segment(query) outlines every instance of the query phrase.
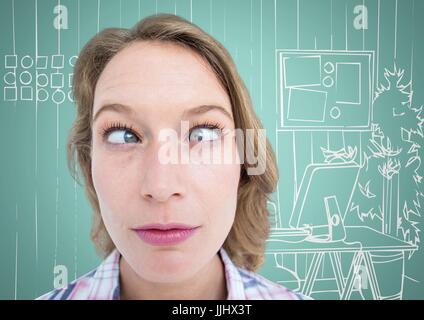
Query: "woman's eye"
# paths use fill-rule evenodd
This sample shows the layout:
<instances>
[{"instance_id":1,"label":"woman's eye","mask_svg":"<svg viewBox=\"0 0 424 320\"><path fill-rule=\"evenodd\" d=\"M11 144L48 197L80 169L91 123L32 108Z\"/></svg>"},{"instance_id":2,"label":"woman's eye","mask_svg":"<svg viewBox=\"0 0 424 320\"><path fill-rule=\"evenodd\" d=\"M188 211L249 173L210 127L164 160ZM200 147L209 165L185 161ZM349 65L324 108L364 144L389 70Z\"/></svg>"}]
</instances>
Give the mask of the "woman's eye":
<instances>
[{"instance_id":1,"label":"woman's eye","mask_svg":"<svg viewBox=\"0 0 424 320\"><path fill-rule=\"evenodd\" d=\"M112 143L113 144L119 144L134 143L138 143L139 141L138 137L134 134L131 132L127 130L119 129L121 130L115 130L109 133L107 137L108 142Z\"/></svg>"},{"instance_id":2,"label":"woman's eye","mask_svg":"<svg viewBox=\"0 0 424 320\"><path fill-rule=\"evenodd\" d=\"M194 142L209 141L218 139L220 136L220 130L216 128L210 128L198 127L200 128L195 128L190 132L189 139L190 142Z\"/></svg>"}]
</instances>

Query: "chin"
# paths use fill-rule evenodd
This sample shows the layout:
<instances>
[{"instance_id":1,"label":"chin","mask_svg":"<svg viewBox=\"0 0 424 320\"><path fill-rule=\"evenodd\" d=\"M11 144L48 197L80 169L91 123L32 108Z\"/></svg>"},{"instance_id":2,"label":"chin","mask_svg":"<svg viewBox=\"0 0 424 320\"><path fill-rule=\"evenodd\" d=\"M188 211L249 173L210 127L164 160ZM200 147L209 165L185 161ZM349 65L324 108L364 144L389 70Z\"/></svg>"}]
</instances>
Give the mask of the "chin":
<instances>
[{"instance_id":1,"label":"chin","mask_svg":"<svg viewBox=\"0 0 424 320\"><path fill-rule=\"evenodd\" d=\"M162 283L167 282L177 282L182 281L192 276L193 274L198 268L195 267L195 261L193 261L193 254L188 254L190 253L170 249L162 250L164 249L139 255L144 258L139 258L139 266L143 266L142 268L138 268L137 273L144 278L149 281Z\"/></svg>"}]
</instances>

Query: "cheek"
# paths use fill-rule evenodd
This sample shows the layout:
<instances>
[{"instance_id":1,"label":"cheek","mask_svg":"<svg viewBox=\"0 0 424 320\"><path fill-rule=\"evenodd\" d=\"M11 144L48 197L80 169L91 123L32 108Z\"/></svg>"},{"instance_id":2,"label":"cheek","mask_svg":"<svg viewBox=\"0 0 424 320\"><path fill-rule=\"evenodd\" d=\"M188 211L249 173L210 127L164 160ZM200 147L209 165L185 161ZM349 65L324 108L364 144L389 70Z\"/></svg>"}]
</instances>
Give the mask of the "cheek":
<instances>
[{"instance_id":1,"label":"cheek","mask_svg":"<svg viewBox=\"0 0 424 320\"><path fill-rule=\"evenodd\" d=\"M193 166L192 171L193 181L196 181L196 189L198 194L194 195L200 203L201 208L207 215L208 222L215 225L219 224L220 228L212 228L215 230L225 230L231 227L234 218L237 202L237 193L240 175L240 165L232 164L222 164L218 165L208 164L210 165Z\"/></svg>"},{"instance_id":2,"label":"cheek","mask_svg":"<svg viewBox=\"0 0 424 320\"><path fill-rule=\"evenodd\" d=\"M126 162L121 158L120 160L102 151L93 149L92 168L92 172L93 184L98 198L102 216L107 220L108 218L117 219L121 219L120 215L124 215L125 213L123 206L128 201L127 197L133 192L131 188L131 181L128 176Z\"/></svg>"}]
</instances>

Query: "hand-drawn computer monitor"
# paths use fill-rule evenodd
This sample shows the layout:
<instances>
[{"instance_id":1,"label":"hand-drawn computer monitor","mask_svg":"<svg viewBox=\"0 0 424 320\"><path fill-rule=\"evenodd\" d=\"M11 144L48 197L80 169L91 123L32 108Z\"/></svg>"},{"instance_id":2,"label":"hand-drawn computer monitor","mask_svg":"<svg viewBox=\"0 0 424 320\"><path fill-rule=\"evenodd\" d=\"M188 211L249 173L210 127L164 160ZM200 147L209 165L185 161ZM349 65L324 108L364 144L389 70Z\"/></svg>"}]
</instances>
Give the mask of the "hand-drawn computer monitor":
<instances>
[{"instance_id":1,"label":"hand-drawn computer monitor","mask_svg":"<svg viewBox=\"0 0 424 320\"><path fill-rule=\"evenodd\" d=\"M343 221L348 208L357 182L359 171L359 166L355 163L341 163L339 164L311 164L306 169L297 194L297 199L293 208L290 220L290 226L294 228L308 228L311 232L312 238L330 241L344 240L345 235Z\"/></svg>"},{"instance_id":2,"label":"hand-drawn computer monitor","mask_svg":"<svg viewBox=\"0 0 424 320\"><path fill-rule=\"evenodd\" d=\"M281 120L281 129L296 129L319 130L337 129L366 130L370 127L373 85L373 67L374 55L372 51L328 51L276 50L277 57L279 93L278 97Z\"/></svg>"}]
</instances>

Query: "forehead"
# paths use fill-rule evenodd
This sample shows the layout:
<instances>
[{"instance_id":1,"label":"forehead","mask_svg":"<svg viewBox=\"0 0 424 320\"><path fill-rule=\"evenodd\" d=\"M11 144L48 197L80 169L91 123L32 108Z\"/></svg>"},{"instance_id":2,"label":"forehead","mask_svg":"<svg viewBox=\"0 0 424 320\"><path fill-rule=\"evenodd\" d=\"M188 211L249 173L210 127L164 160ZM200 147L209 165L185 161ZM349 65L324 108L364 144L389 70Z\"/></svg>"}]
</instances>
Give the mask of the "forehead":
<instances>
[{"instance_id":1,"label":"forehead","mask_svg":"<svg viewBox=\"0 0 424 320\"><path fill-rule=\"evenodd\" d=\"M132 44L116 54L106 66L100 76L95 89L94 112L105 103L120 103L134 106L141 103L146 106L164 107L168 106L174 108L179 105L186 106L196 104L220 104L229 107L230 103L225 90L221 85L209 64L194 51L171 43L146 41L140 41Z\"/></svg>"}]
</instances>

